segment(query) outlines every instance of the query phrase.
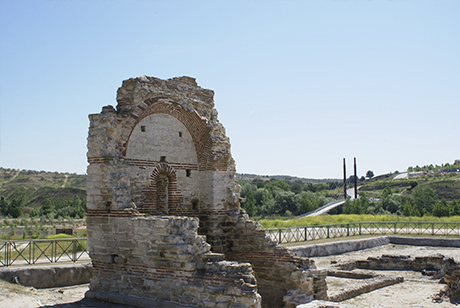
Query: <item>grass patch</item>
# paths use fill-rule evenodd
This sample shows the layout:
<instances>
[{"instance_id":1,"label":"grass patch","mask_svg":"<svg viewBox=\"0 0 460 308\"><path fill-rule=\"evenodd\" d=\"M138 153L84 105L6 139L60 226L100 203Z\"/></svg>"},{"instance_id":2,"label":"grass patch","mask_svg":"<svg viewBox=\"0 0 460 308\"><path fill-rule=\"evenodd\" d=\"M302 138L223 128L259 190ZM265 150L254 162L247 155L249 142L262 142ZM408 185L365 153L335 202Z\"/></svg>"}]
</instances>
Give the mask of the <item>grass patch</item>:
<instances>
[{"instance_id":1,"label":"grass patch","mask_svg":"<svg viewBox=\"0 0 460 308\"><path fill-rule=\"evenodd\" d=\"M310 216L297 219L290 218L289 220L285 220L286 217L270 217L270 219L265 218L259 221L263 229L299 227L336 224L367 222L460 222L460 216L442 217L425 216L421 217L409 217L393 215L375 215L361 214L363 215L351 214L327 215Z\"/></svg>"},{"instance_id":2,"label":"grass patch","mask_svg":"<svg viewBox=\"0 0 460 308\"><path fill-rule=\"evenodd\" d=\"M62 239L71 238L75 238L74 236L66 234L60 233L58 234L50 235L45 238L48 239Z\"/></svg>"}]
</instances>

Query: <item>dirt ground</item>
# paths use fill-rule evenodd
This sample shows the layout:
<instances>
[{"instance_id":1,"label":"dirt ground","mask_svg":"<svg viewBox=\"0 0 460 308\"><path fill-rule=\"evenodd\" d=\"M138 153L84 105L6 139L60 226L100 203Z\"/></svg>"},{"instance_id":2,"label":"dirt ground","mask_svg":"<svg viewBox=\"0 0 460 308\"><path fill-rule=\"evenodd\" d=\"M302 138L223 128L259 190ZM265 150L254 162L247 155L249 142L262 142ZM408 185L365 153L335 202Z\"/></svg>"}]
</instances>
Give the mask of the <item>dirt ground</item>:
<instances>
[{"instance_id":1,"label":"dirt ground","mask_svg":"<svg viewBox=\"0 0 460 308\"><path fill-rule=\"evenodd\" d=\"M96 308L100 307L105 308L127 308L131 306L113 304L100 301L85 299L83 294L88 290L89 284L58 288L38 289L8 283L0 280L0 308L29 308L42 307L65 308L79 308L83 307L92 308Z\"/></svg>"},{"instance_id":2,"label":"dirt ground","mask_svg":"<svg viewBox=\"0 0 460 308\"><path fill-rule=\"evenodd\" d=\"M341 307L345 308L352 307L393 308L399 307L436 308L456 307L459 303L450 303L448 300L441 303L436 303L432 302L432 297L440 291L446 285L437 283L440 280L434 280L418 272L410 271L372 271L375 273L387 276L400 276L404 277L404 282L367 293L358 296L338 303L315 301L308 304L298 306L298 308L329 307ZM452 258L459 263L460 259L460 248L416 246L394 245L390 244L388 245L332 256L311 258L316 262L318 268L326 269L332 267L331 263L339 263L354 260L364 260L370 257L378 257L385 254L390 255L407 255L412 257L439 254ZM346 285L350 284L353 279L348 279L332 277L327 277L329 295L342 290Z\"/></svg>"},{"instance_id":3,"label":"dirt ground","mask_svg":"<svg viewBox=\"0 0 460 308\"><path fill-rule=\"evenodd\" d=\"M439 292L444 285L438 283L438 280L433 280L416 272L408 271L382 271L383 275L389 276L394 275L404 277L404 282L367 293L339 303L315 301L297 307L301 308L338 307L370 307L374 308L399 307L425 307L442 308L458 306L447 301L440 303L432 303L431 297ZM86 307L91 308L102 307L125 308L129 306L111 304L93 300L84 299L84 294L88 289L88 284L68 287L45 289L36 289L8 283L0 281L0 308L32 308L39 307L72 308ZM391 244L370 249L362 250L339 255L313 258L316 262L318 268L327 268L331 266L331 262L344 262L352 260L364 260L371 256L375 258L384 254L419 256L427 256L439 253L445 256L454 258L457 262L460 261L460 249L456 248L424 247L395 245ZM328 277L329 294L339 291L352 282L348 279L333 277Z\"/></svg>"}]
</instances>

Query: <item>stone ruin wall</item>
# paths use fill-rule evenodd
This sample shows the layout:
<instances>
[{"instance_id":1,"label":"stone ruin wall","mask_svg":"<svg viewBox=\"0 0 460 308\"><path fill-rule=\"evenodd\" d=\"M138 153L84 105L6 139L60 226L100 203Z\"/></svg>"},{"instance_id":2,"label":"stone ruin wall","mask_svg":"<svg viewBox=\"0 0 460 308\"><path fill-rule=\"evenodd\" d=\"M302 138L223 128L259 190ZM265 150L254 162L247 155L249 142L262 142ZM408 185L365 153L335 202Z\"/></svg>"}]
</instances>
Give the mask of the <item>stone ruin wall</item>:
<instances>
[{"instance_id":1,"label":"stone ruin wall","mask_svg":"<svg viewBox=\"0 0 460 308\"><path fill-rule=\"evenodd\" d=\"M204 291L202 283L198 289L206 294L201 302L191 301L186 286L208 281L205 275L242 275L242 285L253 285L252 269L257 281L257 288L241 288L237 296L226 298L219 307L230 305L259 307L261 293L263 306L278 307L291 305L326 296L325 273L315 270L314 262L299 257L268 239L258 223L250 221L239 205L239 186L235 179L235 163L230 153L230 144L223 127L218 121L213 99L213 91L200 88L192 77L183 77L166 80L143 76L124 81L117 93L118 107L105 106L101 113L91 115L88 142L87 215L88 245L94 268L94 275L88 295L119 302L124 296L210 307L223 298L215 299L216 290ZM230 289L235 288L233 282L223 279L219 284L228 283ZM251 264L233 263L230 271L224 260ZM155 224L166 224L162 233Z\"/></svg>"},{"instance_id":2,"label":"stone ruin wall","mask_svg":"<svg viewBox=\"0 0 460 308\"><path fill-rule=\"evenodd\" d=\"M196 218L164 216L145 216L133 212L132 217L91 217L90 224L103 226L103 232L94 231L91 236L92 240L91 256L95 274L91 280L91 287L86 296L93 298L136 306L153 307L176 307L173 303L203 307L260 307L261 297L256 291L256 281L250 264L224 261L223 255L212 253L209 244L205 242L204 237L197 234L198 221Z\"/></svg>"}]
</instances>

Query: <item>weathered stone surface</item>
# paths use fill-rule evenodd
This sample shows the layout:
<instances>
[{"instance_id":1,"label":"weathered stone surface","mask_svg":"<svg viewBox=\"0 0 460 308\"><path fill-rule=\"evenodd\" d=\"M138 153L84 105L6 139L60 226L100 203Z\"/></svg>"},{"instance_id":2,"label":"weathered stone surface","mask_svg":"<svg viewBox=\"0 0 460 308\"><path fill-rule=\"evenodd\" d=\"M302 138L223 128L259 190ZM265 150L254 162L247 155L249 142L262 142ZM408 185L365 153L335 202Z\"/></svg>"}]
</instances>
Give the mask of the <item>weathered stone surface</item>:
<instances>
[{"instance_id":1,"label":"weathered stone surface","mask_svg":"<svg viewBox=\"0 0 460 308\"><path fill-rule=\"evenodd\" d=\"M294 252L298 255L304 257L312 257L325 256L345 253L347 252L371 248L384 245L390 243L390 238L387 236L381 236L373 238L354 240L344 241L340 241L329 243L324 243L312 245L304 245L292 247L288 248Z\"/></svg>"},{"instance_id":2,"label":"weathered stone surface","mask_svg":"<svg viewBox=\"0 0 460 308\"><path fill-rule=\"evenodd\" d=\"M374 290L379 289L391 285L399 283L404 281L403 277L395 277L375 276L377 277L367 279L366 283L358 287L354 288L349 288L342 292L329 297L327 300L333 302L340 302L345 300L351 298L355 297L361 294L370 292Z\"/></svg>"},{"instance_id":3,"label":"weathered stone surface","mask_svg":"<svg viewBox=\"0 0 460 308\"><path fill-rule=\"evenodd\" d=\"M94 268L94 276L91 283L92 296L103 296L108 300L119 301L134 296L139 303L145 298L203 307L260 307L261 303L266 307L280 307L284 305L283 298L287 293L296 294L297 301L326 297L325 273L314 271L314 263L278 246L270 240L257 222L248 221L248 215L239 207L240 187L235 179L235 163L230 153L230 143L223 126L219 123L213 99L213 91L199 87L194 78L182 77L165 80L143 76L124 81L117 93L117 107L105 106L100 114L90 115L90 127L88 137L87 225L88 233L88 247Z\"/></svg>"},{"instance_id":4,"label":"weathered stone surface","mask_svg":"<svg viewBox=\"0 0 460 308\"><path fill-rule=\"evenodd\" d=\"M92 274L92 267L88 264L65 264L61 265L48 265L42 266L38 265L34 266L14 267L0 268L0 279L10 282L18 283L25 286L31 286L37 288L45 288L60 287L87 283L89 282Z\"/></svg>"}]
</instances>

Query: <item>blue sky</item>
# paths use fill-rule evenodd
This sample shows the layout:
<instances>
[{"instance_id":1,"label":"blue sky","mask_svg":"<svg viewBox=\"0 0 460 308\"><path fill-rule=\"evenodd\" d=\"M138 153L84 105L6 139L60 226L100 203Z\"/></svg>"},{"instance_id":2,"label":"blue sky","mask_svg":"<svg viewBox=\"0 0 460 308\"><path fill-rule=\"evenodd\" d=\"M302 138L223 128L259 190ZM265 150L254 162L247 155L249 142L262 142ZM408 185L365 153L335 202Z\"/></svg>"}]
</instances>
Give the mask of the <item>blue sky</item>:
<instances>
[{"instance_id":1,"label":"blue sky","mask_svg":"<svg viewBox=\"0 0 460 308\"><path fill-rule=\"evenodd\" d=\"M376 174L405 170L409 166L452 162L460 156L460 1L127 1L15 1L1 0L0 8L0 166L8 168L86 173L86 140L88 129L88 114L100 112L104 105L116 105L116 91L124 79L146 75L165 79L180 76L194 76L201 87L214 90L216 108L230 138L238 172L272 175L280 174L314 178L341 178L343 157L347 159L347 168L351 174L353 157L357 157L359 177L371 169Z\"/></svg>"}]
</instances>

